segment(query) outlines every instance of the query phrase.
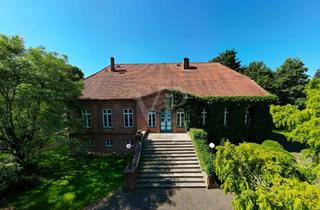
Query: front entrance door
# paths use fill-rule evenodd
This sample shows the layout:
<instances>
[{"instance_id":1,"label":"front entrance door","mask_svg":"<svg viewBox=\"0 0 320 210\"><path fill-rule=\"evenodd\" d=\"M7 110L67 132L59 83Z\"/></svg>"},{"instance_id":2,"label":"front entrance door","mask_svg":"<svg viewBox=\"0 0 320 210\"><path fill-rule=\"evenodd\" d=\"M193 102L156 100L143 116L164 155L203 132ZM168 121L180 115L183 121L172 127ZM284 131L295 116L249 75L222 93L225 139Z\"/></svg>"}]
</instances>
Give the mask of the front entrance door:
<instances>
[{"instance_id":1,"label":"front entrance door","mask_svg":"<svg viewBox=\"0 0 320 210\"><path fill-rule=\"evenodd\" d=\"M172 130L172 113L169 111L165 111L160 113L160 131L163 132L171 132Z\"/></svg>"}]
</instances>

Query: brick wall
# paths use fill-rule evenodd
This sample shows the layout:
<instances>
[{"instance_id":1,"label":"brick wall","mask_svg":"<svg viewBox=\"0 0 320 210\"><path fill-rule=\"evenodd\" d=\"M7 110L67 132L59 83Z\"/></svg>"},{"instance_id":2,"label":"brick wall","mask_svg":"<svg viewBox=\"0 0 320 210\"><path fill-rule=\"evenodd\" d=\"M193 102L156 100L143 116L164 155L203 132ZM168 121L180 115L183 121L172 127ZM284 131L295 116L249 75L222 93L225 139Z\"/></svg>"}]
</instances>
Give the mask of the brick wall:
<instances>
[{"instance_id":1,"label":"brick wall","mask_svg":"<svg viewBox=\"0 0 320 210\"><path fill-rule=\"evenodd\" d=\"M101 153L116 152L127 152L126 145L127 139L134 139L137 130L148 130L151 132L160 132L160 112L166 109L166 91L162 91L134 100L91 100L83 101L84 107L89 110L90 110L92 118L92 128L85 128L85 133L92 141L93 145L88 147L89 151ZM123 114L123 110L128 108L133 109L133 116L134 128L125 128L124 125ZM103 119L102 110L105 109L112 109L112 128L103 128ZM148 112L151 108L156 112L156 127L152 128L148 127ZM176 113L172 111L172 132L185 132L185 128L180 128L176 127ZM112 147L105 147L105 140L110 139L114 142Z\"/></svg>"}]
</instances>

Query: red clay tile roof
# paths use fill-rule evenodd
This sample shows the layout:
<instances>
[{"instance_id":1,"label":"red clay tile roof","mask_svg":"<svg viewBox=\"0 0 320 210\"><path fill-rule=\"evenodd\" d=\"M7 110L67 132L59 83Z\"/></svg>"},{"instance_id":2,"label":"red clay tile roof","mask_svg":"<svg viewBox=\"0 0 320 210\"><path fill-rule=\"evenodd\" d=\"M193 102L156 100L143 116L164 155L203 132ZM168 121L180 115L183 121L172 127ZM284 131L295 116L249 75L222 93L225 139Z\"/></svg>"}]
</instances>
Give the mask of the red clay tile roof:
<instances>
[{"instance_id":1,"label":"red clay tile roof","mask_svg":"<svg viewBox=\"0 0 320 210\"><path fill-rule=\"evenodd\" d=\"M95 99L99 100L110 99L134 99L140 97L165 89L175 90L200 96L265 96L269 94L251 79L224 66L218 63L189 63L195 69L183 70L182 65L178 66L178 63L167 63L165 64L121 64L116 65L116 72L111 72L110 65L95 74L84 79L84 90L80 99Z\"/></svg>"}]
</instances>

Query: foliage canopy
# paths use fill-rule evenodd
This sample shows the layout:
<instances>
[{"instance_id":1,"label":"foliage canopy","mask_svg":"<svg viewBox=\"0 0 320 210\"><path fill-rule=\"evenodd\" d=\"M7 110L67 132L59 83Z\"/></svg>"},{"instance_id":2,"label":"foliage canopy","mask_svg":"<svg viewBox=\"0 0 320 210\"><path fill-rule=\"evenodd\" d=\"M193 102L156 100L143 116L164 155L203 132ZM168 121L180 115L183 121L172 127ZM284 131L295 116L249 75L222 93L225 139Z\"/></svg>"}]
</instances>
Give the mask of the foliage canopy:
<instances>
[{"instance_id":1,"label":"foliage canopy","mask_svg":"<svg viewBox=\"0 0 320 210\"><path fill-rule=\"evenodd\" d=\"M320 161L320 78L315 78L309 82L304 92L307 93L306 108L300 111L297 106L293 105L279 106L271 106L270 110L276 127L279 128L285 128L288 132L288 139L292 141L296 141L309 146L308 152L311 156L317 165Z\"/></svg>"},{"instance_id":2,"label":"foliage canopy","mask_svg":"<svg viewBox=\"0 0 320 210\"><path fill-rule=\"evenodd\" d=\"M11 36L0 35L0 139L1 143L15 158L18 163L24 168L31 164L33 156L50 138L63 138L68 136L77 129L79 116L77 116L77 99L81 92L82 86L81 75L81 71L77 68L69 64L66 56L61 56L56 53L47 52L43 47L26 49L22 38L15 36Z\"/></svg>"}]
</instances>

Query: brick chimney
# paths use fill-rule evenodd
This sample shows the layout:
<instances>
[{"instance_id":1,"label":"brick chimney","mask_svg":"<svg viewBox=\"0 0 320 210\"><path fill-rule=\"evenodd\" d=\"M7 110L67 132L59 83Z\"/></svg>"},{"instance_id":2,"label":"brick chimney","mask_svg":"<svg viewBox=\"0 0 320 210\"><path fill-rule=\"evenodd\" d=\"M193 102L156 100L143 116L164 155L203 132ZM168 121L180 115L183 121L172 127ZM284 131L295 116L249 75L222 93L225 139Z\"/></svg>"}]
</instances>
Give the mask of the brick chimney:
<instances>
[{"instance_id":1,"label":"brick chimney","mask_svg":"<svg viewBox=\"0 0 320 210\"><path fill-rule=\"evenodd\" d=\"M189 60L189 58L184 58L183 61L183 69L190 69Z\"/></svg>"},{"instance_id":2,"label":"brick chimney","mask_svg":"<svg viewBox=\"0 0 320 210\"><path fill-rule=\"evenodd\" d=\"M114 72L115 70L115 61L114 57L110 57L110 63L111 71Z\"/></svg>"}]
</instances>

